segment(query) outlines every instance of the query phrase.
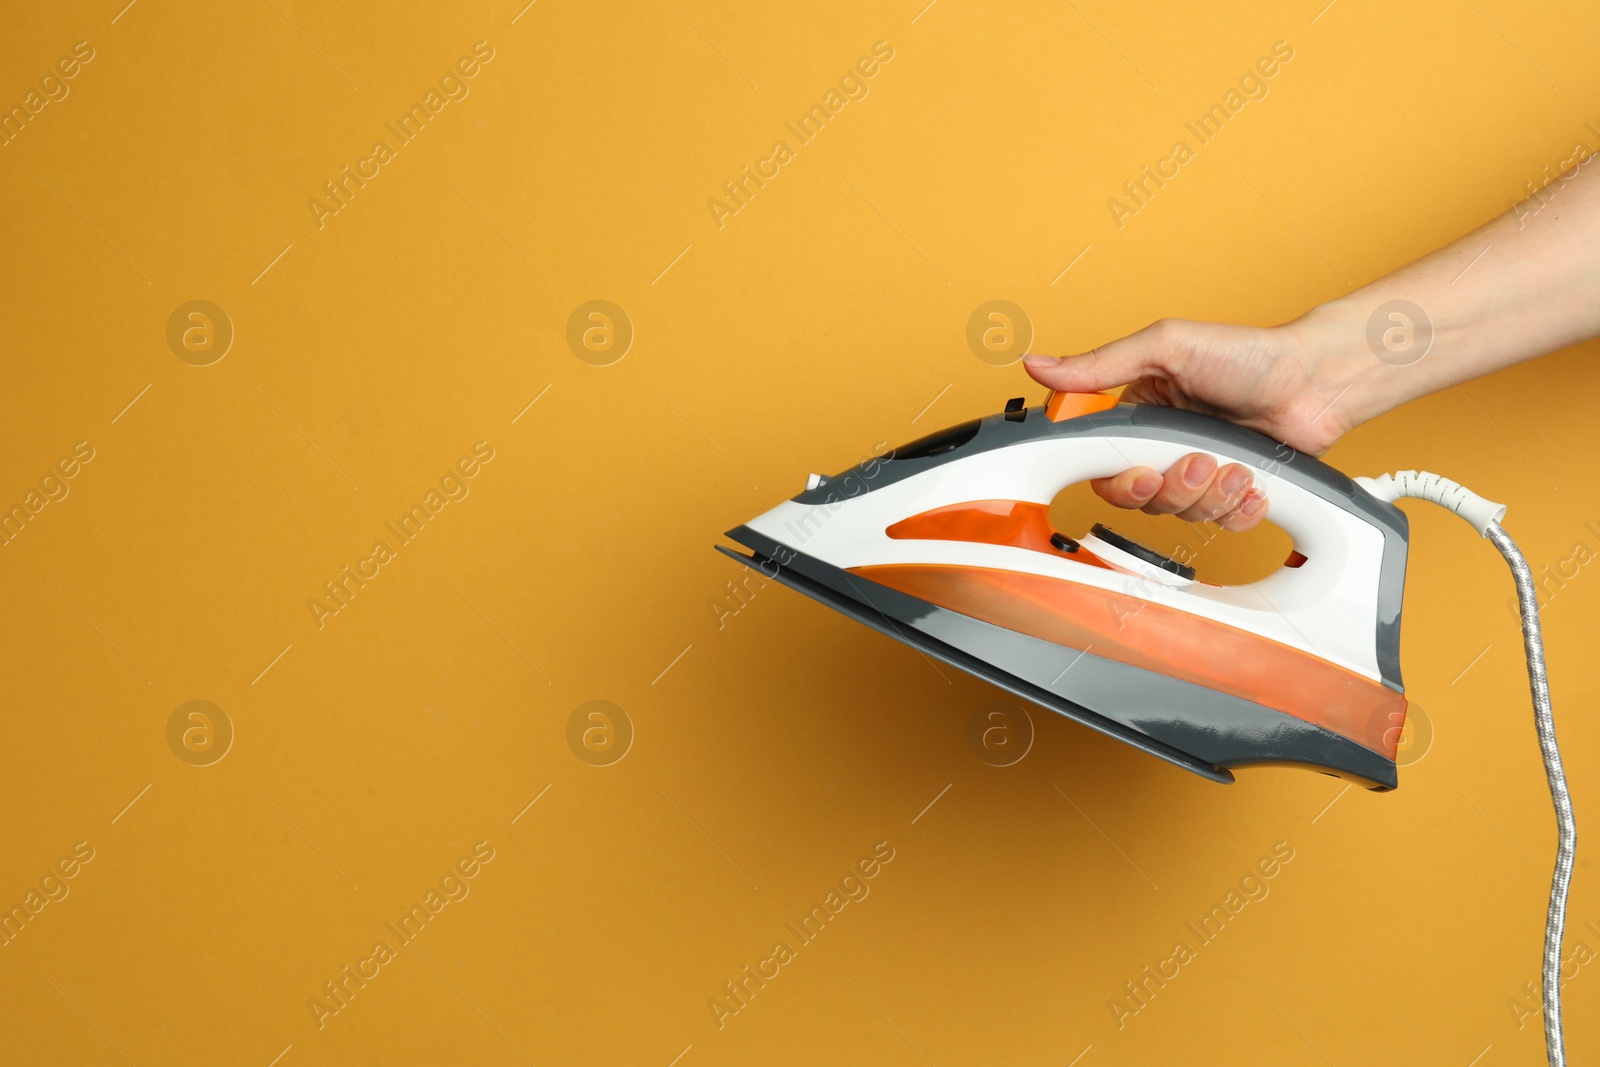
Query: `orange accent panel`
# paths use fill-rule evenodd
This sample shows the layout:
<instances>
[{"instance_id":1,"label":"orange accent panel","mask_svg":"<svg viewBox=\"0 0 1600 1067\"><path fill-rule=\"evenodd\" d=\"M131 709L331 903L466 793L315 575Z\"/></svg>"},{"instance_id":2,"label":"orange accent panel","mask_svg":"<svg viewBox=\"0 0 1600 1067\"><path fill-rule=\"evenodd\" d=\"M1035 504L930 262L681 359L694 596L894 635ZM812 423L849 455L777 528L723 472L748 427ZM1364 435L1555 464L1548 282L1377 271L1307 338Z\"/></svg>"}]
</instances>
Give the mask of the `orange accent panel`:
<instances>
[{"instance_id":1,"label":"orange accent panel","mask_svg":"<svg viewBox=\"0 0 1600 1067\"><path fill-rule=\"evenodd\" d=\"M993 499L975 501L933 509L895 523L886 529L887 536L897 539L955 540L1020 547L1108 569L1113 569L1086 548L1069 554L1054 547L1049 540L1054 531L1048 517L1048 505L1031 502Z\"/></svg>"},{"instance_id":2,"label":"orange accent panel","mask_svg":"<svg viewBox=\"0 0 1600 1067\"><path fill-rule=\"evenodd\" d=\"M1328 729L1393 759L1399 739L1396 716L1403 722L1405 699L1387 687L1305 652L1231 626L1127 595L1048 577L987 568L914 564L853 567L851 573L968 616L1075 649L1092 649L1095 654L1188 681L1278 710Z\"/></svg>"},{"instance_id":3,"label":"orange accent panel","mask_svg":"<svg viewBox=\"0 0 1600 1067\"><path fill-rule=\"evenodd\" d=\"M1109 409L1118 403L1118 399L1114 396L1098 392L1078 393L1054 391L1047 402L1046 409L1047 417L1052 421L1058 421Z\"/></svg>"}]
</instances>

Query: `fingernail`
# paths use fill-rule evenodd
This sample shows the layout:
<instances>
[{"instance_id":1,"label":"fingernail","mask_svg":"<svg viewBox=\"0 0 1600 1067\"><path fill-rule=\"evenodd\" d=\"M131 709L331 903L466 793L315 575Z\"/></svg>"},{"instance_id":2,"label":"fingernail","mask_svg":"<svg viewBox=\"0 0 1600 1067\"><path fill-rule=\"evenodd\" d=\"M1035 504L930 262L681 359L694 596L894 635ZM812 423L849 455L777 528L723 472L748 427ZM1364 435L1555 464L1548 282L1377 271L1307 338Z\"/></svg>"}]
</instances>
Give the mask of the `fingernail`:
<instances>
[{"instance_id":1,"label":"fingernail","mask_svg":"<svg viewBox=\"0 0 1600 1067\"><path fill-rule=\"evenodd\" d=\"M1147 471L1136 480L1132 487L1132 491L1135 496L1142 498L1152 496L1158 491L1162 483L1162 477L1154 472Z\"/></svg>"},{"instance_id":2,"label":"fingernail","mask_svg":"<svg viewBox=\"0 0 1600 1067\"><path fill-rule=\"evenodd\" d=\"M1217 465L1214 459L1205 455L1198 455L1189 461L1182 476L1184 481L1190 488L1196 488L1202 485L1215 473Z\"/></svg>"},{"instance_id":3,"label":"fingernail","mask_svg":"<svg viewBox=\"0 0 1600 1067\"><path fill-rule=\"evenodd\" d=\"M1058 366L1061 362L1061 357L1029 354L1024 356L1023 362L1028 366L1040 368L1048 368Z\"/></svg>"},{"instance_id":4,"label":"fingernail","mask_svg":"<svg viewBox=\"0 0 1600 1067\"><path fill-rule=\"evenodd\" d=\"M1250 477L1247 472L1236 467L1223 476L1220 486L1223 493L1228 496L1234 495L1245 489L1250 483Z\"/></svg>"},{"instance_id":5,"label":"fingernail","mask_svg":"<svg viewBox=\"0 0 1600 1067\"><path fill-rule=\"evenodd\" d=\"M1265 495L1253 490L1246 498L1240 509L1242 514L1248 517L1256 515L1266 504Z\"/></svg>"}]
</instances>

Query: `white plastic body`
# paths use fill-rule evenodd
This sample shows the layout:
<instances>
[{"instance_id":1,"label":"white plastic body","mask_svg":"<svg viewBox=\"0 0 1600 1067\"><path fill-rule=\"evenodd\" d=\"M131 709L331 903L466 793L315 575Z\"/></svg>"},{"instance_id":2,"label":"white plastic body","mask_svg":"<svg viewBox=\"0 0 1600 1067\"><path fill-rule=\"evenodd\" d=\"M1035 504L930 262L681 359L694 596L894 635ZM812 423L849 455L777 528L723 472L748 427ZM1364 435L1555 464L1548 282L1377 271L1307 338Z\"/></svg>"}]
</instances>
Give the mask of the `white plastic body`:
<instances>
[{"instance_id":1,"label":"white plastic body","mask_svg":"<svg viewBox=\"0 0 1600 1067\"><path fill-rule=\"evenodd\" d=\"M1190 444L1150 439L1109 430L1101 433L1029 441L952 460L917 475L829 504L807 505L788 500L746 524L752 529L841 569L888 564L927 564L993 568L1050 577L1123 593L1235 627L1312 654L1371 679L1382 681L1376 660L1377 596L1385 537L1378 527L1259 466L1253 473L1255 484L1269 499L1269 518L1285 530L1306 560L1299 568L1284 567L1257 582L1223 587L1197 582L1176 587L1135 574L1089 566L1062 555L1009 546L950 540L895 539L885 530L898 521L936 508L983 500L1014 500L1048 505L1064 487L1142 465L1161 471L1196 449ZM1208 452L1221 464L1236 461L1222 452Z\"/></svg>"}]
</instances>

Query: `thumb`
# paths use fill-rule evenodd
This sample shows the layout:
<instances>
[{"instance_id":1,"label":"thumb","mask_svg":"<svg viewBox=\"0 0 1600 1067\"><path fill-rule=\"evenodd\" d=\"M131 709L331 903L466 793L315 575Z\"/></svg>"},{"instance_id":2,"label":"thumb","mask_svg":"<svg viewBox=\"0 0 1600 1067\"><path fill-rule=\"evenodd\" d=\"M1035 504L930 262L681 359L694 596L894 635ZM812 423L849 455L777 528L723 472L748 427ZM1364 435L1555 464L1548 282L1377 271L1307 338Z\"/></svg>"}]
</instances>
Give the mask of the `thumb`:
<instances>
[{"instance_id":1,"label":"thumb","mask_svg":"<svg viewBox=\"0 0 1600 1067\"><path fill-rule=\"evenodd\" d=\"M1128 384L1160 368L1156 353L1157 346L1147 329L1099 347L1087 353L1062 358L1028 354L1023 361L1027 373L1039 383L1057 391L1072 392L1096 392Z\"/></svg>"}]
</instances>

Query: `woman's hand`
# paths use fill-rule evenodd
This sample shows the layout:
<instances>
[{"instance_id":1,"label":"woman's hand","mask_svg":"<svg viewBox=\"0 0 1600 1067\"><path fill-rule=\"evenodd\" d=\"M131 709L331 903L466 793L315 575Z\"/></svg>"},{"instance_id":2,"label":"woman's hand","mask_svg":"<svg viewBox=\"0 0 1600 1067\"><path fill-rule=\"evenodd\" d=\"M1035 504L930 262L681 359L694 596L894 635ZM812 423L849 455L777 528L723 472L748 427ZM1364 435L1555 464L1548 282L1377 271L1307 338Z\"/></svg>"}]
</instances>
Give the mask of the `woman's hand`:
<instances>
[{"instance_id":1,"label":"woman's hand","mask_svg":"<svg viewBox=\"0 0 1600 1067\"><path fill-rule=\"evenodd\" d=\"M1126 384L1123 401L1159 404L1216 416L1260 431L1303 452L1319 456L1355 423L1339 403L1354 372L1345 359L1316 357L1298 324L1268 328L1168 319L1082 355L1063 358L1029 355L1024 361L1028 373L1041 384L1062 391L1091 392ZM1112 504L1153 514L1173 514L1190 521L1215 521L1229 530L1249 529L1266 517L1266 496L1253 488L1250 468L1233 462L1219 468L1210 456L1194 452L1161 473L1141 466L1092 483L1096 492Z\"/></svg>"},{"instance_id":2,"label":"woman's hand","mask_svg":"<svg viewBox=\"0 0 1600 1067\"><path fill-rule=\"evenodd\" d=\"M1586 151L1580 161L1530 199L1480 229L1396 272L1315 308L1290 324L1267 328L1168 319L1085 354L1063 358L1029 355L1024 362L1033 379L1056 390L1087 392L1126 386L1122 399L1204 412L1252 428L1306 453L1319 456L1349 429L1403 403L1600 334L1600 169ZM1265 499L1250 486L1250 470L1234 463L1217 470L1211 458L1191 453L1163 473L1140 467L1093 483L1100 496L1119 506L1246 530L1266 516ZM1403 304L1407 342L1418 349L1389 349L1386 328L1399 322Z\"/></svg>"}]
</instances>

